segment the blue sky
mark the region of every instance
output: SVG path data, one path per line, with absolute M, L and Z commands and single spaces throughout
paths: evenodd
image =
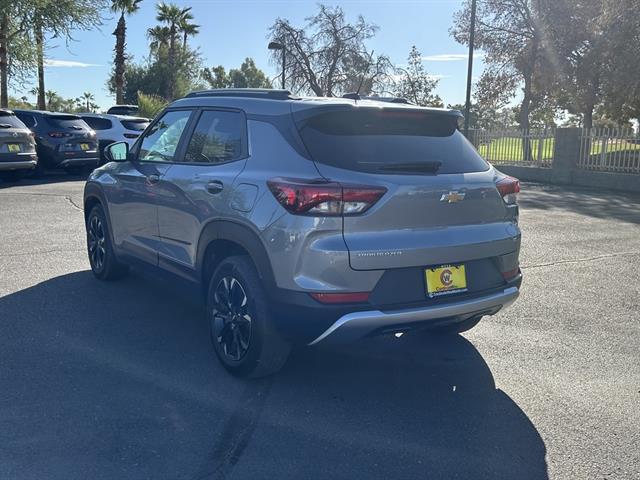
M 361 13 L 366 20 L 380 26 L 377 35 L 368 42 L 368 48 L 389 55 L 393 63 L 404 63 L 413 44 L 423 53 L 425 67 L 429 73 L 441 77 L 437 91 L 447 104 L 464 102 L 466 75 L 466 47 L 458 44 L 451 38 L 448 31 L 452 23 L 453 13 L 460 8 L 462 0 L 343 0 L 324 3 L 331 6 L 340 5 L 352 21 Z M 223 65 L 227 69 L 239 66 L 245 57 L 252 57 L 260 68 L 273 78 L 277 75 L 278 68 L 269 62 L 266 37 L 268 28 L 277 17 L 288 18 L 294 25 L 302 25 L 305 18 L 317 10 L 317 1 L 295 0 L 174 0 L 179 5 L 192 6 L 196 23 L 201 24 L 201 33 L 191 40 L 191 45 L 200 49 L 206 66 Z M 87 91 L 93 92 L 100 107 L 107 108 L 114 102 L 105 85 L 110 72 L 115 38 L 112 34 L 118 18 L 108 13 L 101 30 L 74 33 L 75 40 L 67 45 L 54 39 L 49 41 L 47 53 L 46 88 L 56 91 L 64 97 L 76 97 Z M 155 7 L 157 0 L 143 0 L 139 11 L 127 19 L 127 51 L 139 62 L 148 52 L 146 30 L 155 24 Z M 474 65 L 474 78 L 481 72 L 482 63 L 478 57 Z M 14 90 L 13 95 L 31 97 L 27 87 L 22 93 Z

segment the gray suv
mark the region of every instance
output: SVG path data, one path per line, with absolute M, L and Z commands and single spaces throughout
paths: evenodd
M 84 196 L 88 252 L 92 271 L 101 281 L 119 278 L 133 263 L 170 272 L 199 285 L 205 297 L 213 347 L 224 367 L 237 376 L 256 377 L 272 374 L 284 364 L 293 343 L 309 345 L 350 342 L 366 336 L 425 330 L 454 333 L 471 329 L 483 316 L 495 314 L 516 300 L 522 279 L 518 261 L 520 237 L 516 199 L 520 184 L 486 163 L 458 130 L 459 111 L 416 107 L 399 99 L 337 98 L 298 98 L 283 90 L 227 90 L 197 91 L 171 104 L 154 120 L 130 149 L 126 143 L 111 144 L 105 151 L 109 163 L 95 170 L 87 180 Z

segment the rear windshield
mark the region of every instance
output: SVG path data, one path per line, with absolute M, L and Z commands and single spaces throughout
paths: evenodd
M 58 128 L 88 129 L 88 125 L 79 117 L 72 115 L 51 115 L 46 117 L 48 123 L 52 126 Z
M 136 119 L 134 120 L 122 120 L 121 123 L 123 127 L 129 130 L 142 131 L 148 126 L 150 122 L 144 119 Z
M 457 129 L 458 116 L 430 112 L 384 109 L 352 109 L 325 111 L 316 115 L 308 116 L 308 111 L 302 113 L 306 118 L 297 117 L 297 125 L 304 144 L 315 161 L 340 168 L 373 173 L 422 174 L 444 174 L 486 171 L 489 166 L 477 153 L 473 147 Z
M 7 128 L 16 128 L 25 129 L 26 127 L 23 122 L 20 121 L 15 115 L 11 114 L 4 113 L 0 113 L 0 128 L 6 129 Z

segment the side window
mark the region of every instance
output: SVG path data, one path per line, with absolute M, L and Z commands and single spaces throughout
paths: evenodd
M 185 157 L 185 162 L 214 163 L 221 163 L 239 159 L 245 157 L 246 144 L 245 137 L 245 118 L 240 112 L 216 111 L 204 111 L 201 115 L 189 143 Z
M 28 127 L 26 128 L 30 128 L 34 127 L 36 123 L 34 117 L 31 115 L 20 113 L 16 114 L 16 116 Z
M 182 111 L 171 111 L 164 114 L 153 126 L 142 139 L 138 158 L 141 161 L 170 162 L 174 161 L 174 157 L 181 137 L 192 111 Z
M 82 117 L 85 122 L 94 130 L 107 130 L 112 128 L 112 122 L 108 119 L 96 117 Z

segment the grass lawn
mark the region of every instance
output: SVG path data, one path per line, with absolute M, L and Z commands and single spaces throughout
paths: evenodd
M 506 137 L 491 140 L 490 143 L 484 143 L 478 146 L 479 153 L 487 160 L 493 162 L 519 162 L 523 161 L 523 142 L 522 138 L 514 137 Z M 539 149 L 542 148 L 542 160 L 552 160 L 555 142 L 554 138 L 546 138 L 541 141 L 537 139 L 531 140 L 531 146 L 533 159 L 537 162 Z M 624 140 L 608 140 L 606 149 L 607 153 L 619 152 L 627 150 L 634 152 L 640 152 L 640 144 L 630 143 Z M 599 141 L 594 141 L 591 146 L 591 156 L 598 155 L 602 152 L 603 142 Z

